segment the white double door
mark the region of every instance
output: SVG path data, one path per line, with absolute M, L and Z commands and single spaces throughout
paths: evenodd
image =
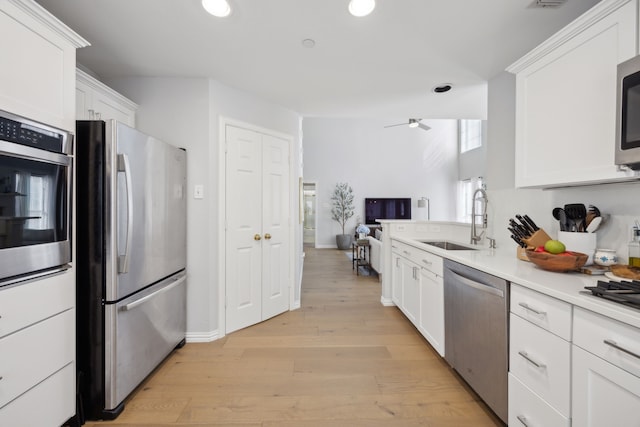
M 288 310 L 289 306 L 291 249 L 289 241 L 290 227 L 290 176 L 289 143 L 286 139 L 227 124 L 226 129 L 226 266 L 226 334 L 260 322 Z

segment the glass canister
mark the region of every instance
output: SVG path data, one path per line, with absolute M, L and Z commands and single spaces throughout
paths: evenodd
M 640 228 L 634 225 L 633 230 L 633 239 L 629 242 L 628 246 L 629 254 L 629 260 L 628 265 L 633 266 L 640 267 Z

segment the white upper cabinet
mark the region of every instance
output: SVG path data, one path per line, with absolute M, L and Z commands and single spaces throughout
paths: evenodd
M 619 172 L 614 164 L 616 87 L 617 64 L 638 54 L 638 0 L 604 0 L 507 69 L 516 75 L 516 144 L 515 149 L 516 187 L 554 187 L 626 180 L 633 176 L 632 172 Z
M 35 2 L 30 0 L 2 0 L 0 4 L 0 49 L 3 59 L 0 69 L 0 109 L 4 110 L 69 131 L 75 131 L 75 101 L 74 94 L 75 84 L 76 48 L 88 46 L 88 42 L 75 33 Z
M 131 127 L 135 127 L 135 116 L 138 105 L 78 68 L 76 71 L 77 78 L 76 87 L 76 112 L 78 120 L 105 120 L 114 119 Z

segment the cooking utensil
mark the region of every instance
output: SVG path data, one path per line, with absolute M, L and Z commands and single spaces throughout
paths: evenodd
M 563 207 L 569 221 L 570 229 L 569 231 L 584 231 L 586 227 L 584 223 L 586 216 L 587 211 L 584 204 L 567 204 Z
M 586 232 L 592 233 L 596 231 L 599 227 L 602 222 L 603 218 L 601 216 L 597 216 L 590 222 L 586 228 Z
M 568 231 L 568 228 L 566 212 L 561 208 L 557 207 L 553 209 L 552 213 L 555 219 L 559 221 L 560 232 L 561 231 Z
M 602 216 L 600 211 L 597 207 L 593 205 L 589 205 L 589 212 L 593 213 L 596 217 L 598 217 Z

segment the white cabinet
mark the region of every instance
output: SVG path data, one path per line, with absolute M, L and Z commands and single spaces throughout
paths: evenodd
M 423 266 L 420 270 L 420 314 L 418 328 L 423 335 L 440 355 L 444 356 L 445 343 L 444 328 L 444 284 L 442 274 L 437 274 L 431 269 Z M 441 257 L 436 257 L 431 263 L 439 265 L 441 270 L 443 262 Z
M 511 284 L 511 300 L 509 356 L 509 425 L 548 426 L 568 426 L 571 415 L 571 342 L 571 321 L 572 305 L 515 284 Z
M 441 356 L 444 356 L 444 306 L 443 261 L 442 257 L 392 239 L 392 273 L 391 278 L 392 300 Z
M 75 414 L 75 283 L 73 271 L 67 271 L 34 281 L 0 290 L 0 377 L 0 425 L 15 426 L 28 425 L 59 426 Z M 33 408 L 39 409 L 32 415 Z
M 619 172 L 614 164 L 616 85 L 617 64 L 638 54 L 638 13 L 636 0 L 604 0 L 507 69 L 516 75 L 516 187 L 549 187 L 621 180 L 629 179 L 632 172 Z
M 70 131 L 75 130 L 75 103 L 74 92 L 75 84 L 76 48 L 87 46 L 87 42 L 72 31 L 35 2 L 30 0 L 0 1 L 0 26 L 2 30 L 0 40 L 0 50 L 4 59 L 0 68 L 0 109 Z
M 415 325 L 418 323 L 420 306 L 420 268 L 414 263 L 405 258 L 401 258 L 400 262 L 402 273 L 402 303 L 400 307 L 410 321 Z
M 105 120 L 114 119 L 131 127 L 135 127 L 135 114 L 138 106 L 130 100 L 110 88 L 83 71 L 78 69 L 76 71 L 77 78 L 76 87 L 76 112 L 78 120 Z
M 577 307 L 574 311 L 574 335 L 572 365 L 572 402 L 573 426 L 616 426 L 625 427 L 638 426 L 640 422 L 638 411 L 640 404 L 640 330 L 633 327 Z
M 392 262 L 391 285 L 391 291 L 392 301 L 396 306 L 400 307 L 402 298 L 402 267 L 400 264 L 402 257 L 396 253 L 392 251 Z

